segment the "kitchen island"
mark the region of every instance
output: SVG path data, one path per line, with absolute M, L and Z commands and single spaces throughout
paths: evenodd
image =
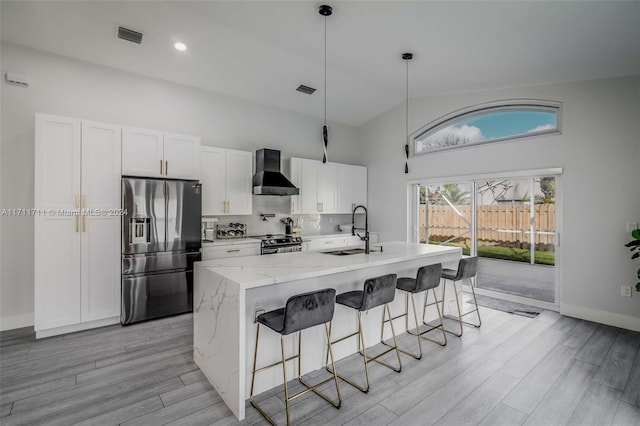
M 365 279 L 390 273 L 414 277 L 418 267 L 435 263 L 454 268 L 461 256 L 461 248 L 432 245 L 392 242 L 382 244 L 383 251 L 341 256 L 318 252 L 305 252 L 229 258 L 196 262 L 194 270 L 194 360 L 239 421 L 245 417 L 245 401 L 249 396 L 255 337 L 254 316 L 258 313 L 282 307 L 291 295 L 326 288 L 335 288 L 338 293 L 361 289 Z M 303 332 L 302 374 L 324 367 L 326 340 L 323 327 L 316 327 Z M 259 365 L 278 361 L 280 357 L 279 334 L 266 330 L 260 335 Z M 331 336 L 337 337 L 355 331 L 356 321 L 354 312 L 341 306 L 336 306 Z M 363 315 L 363 329 L 368 346 L 378 343 L 382 310 L 380 306 Z M 255 394 L 260 393 L 282 383 L 282 369 L 273 368 L 259 374 L 256 379 Z M 336 361 L 358 351 L 356 338 L 335 345 L 333 351 Z M 391 308 L 394 316 L 404 311 L 404 299 L 397 296 Z M 287 338 L 287 357 L 296 351 L 293 338 Z M 404 320 L 397 320 L 394 324 L 397 334 L 405 331 Z M 288 362 L 288 377 L 294 377 L 294 362 Z M 415 301 L 421 306 L 422 298 Z M 386 337 L 390 337 L 388 326 Z

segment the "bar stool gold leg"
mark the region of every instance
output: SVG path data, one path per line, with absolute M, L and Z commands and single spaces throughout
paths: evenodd
M 325 324 L 325 329 L 327 337 L 328 345 L 328 355 L 330 356 L 336 390 L 338 397 L 338 403 L 333 405 L 340 409 L 341 403 L 341 396 L 340 391 L 337 380 L 338 378 L 335 367 L 335 363 L 333 354 L 332 349 L 330 333 L 330 325 Z
M 286 413 L 287 425 L 290 425 L 289 404 L 288 382 L 286 372 L 286 358 L 285 354 L 284 335 L 281 335 L 281 348 L 282 360 L 283 374 L 284 382 L 285 404 L 285 409 Z M 268 420 L 272 421 L 271 419 Z
M 368 366 L 368 358 L 366 352 L 364 340 L 362 331 L 362 327 L 361 312 L 359 311 L 357 312 L 358 324 L 358 330 L 359 340 L 358 338 L 360 348 L 361 348 L 359 352 L 362 354 L 364 361 L 366 381 L 367 384 L 366 389 L 364 392 L 368 392 L 370 388 L 370 382 Z M 357 386 L 361 391 L 363 391 L 363 389 Z
M 257 324 L 256 329 L 256 341 L 254 351 L 254 358 L 253 365 L 252 378 L 250 392 L 250 399 L 251 403 L 255 406 L 253 398 L 254 394 L 254 387 L 256 368 L 257 356 L 258 346 L 259 336 L 260 326 L 261 325 Z
M 402 368 L 402 365 L 399 354 L 401 350 L 399 349 L 397 344 L 395 332 L 393 324 L 393 320 L 400 317 L 393 318 L 390 311 L 389 305 L 385 304 L 383 308 L 383 314 L 381 326 L 381 343 L 389 348 L 389 349 L 373 358 L 369 358 L 369 360 L 377 362 L 393 370 L 393 371 L 400 372 Z M 391 351 L 391 350 L 395 350 L 397 355 L 398 363 L 398 367 L 395 367 L 389 364 L 378 359 L 380 357 Z M 392 335 L 393 342 L 393 346 L 389 344 L 384 341 L 384 324 L 388 322 L 390 324 Z M 389 320 L 385 320 L 387 313 L 389 317 Z
M 474 304 L 475 308 L 471 310 L 460 315 L 461 318 L 474 312 L 475 312 L 478 318 L 478 322 L 477 324 L 465 321 L 462 320 L 462 323 L 477 328 L 481 327 L 481 320 L 474 288 L 475 286 L 475 278 L 470 276 L 470 286 Z
M 422 348 L 420 338 L 419 325 L 418 327 L 417 312 L 415 306 L 415 302 L 413 294 L 405 293 L 405 312 L 395 317 L 392 317 L 388 305 L 385 305 L 386 311 L 383 311 L 383 319 L 381 331 L 381 343 L 386 346 L 392 349 L 398 348 L 396 350 L 419 360 L 422 358 Z M 405 326 L 407 333 L 418 337 L 418 341 L 419 351 L 417 355 L 407 350 L 397 347 L 397 343 L 396 343 L 394 330 L 392 327 L 392 331 L 394 335 L 394 345 L 392 346 L 384 341 L 384 324 L 388 322 L 393 328 L 393 320 L 397 319 L 405 316 Z M 413 309 L 413 313 L 416 330 L 415 334 L 410 331 L 408 326 L 409 308 L 409 296 L 411 296 L 411 305 Z M 384 313 L 389 312 L 389 319 L 385 319 Z
M 413 294 L 410 295 L 411 303 L 413 311 L 414 321 L 416 329 L 416 334 L 418 337 L 418 342 L 419 352 L 418 356 L 408 353 L 413 357 L 417 359 L 421 359 L 423 355 L 421 341 L 421 334 L 419 330 L 418 320 L 417 315 L 414 296 Z M 408 324 L 407 326 L 407 334 L 413 334 L 409 333 Z M 407 312 L 407 324 L 408 322 L 408 310 Z M 407 292 L 407 300 L 409 296 Z M 407 353 L 407 350 L 402 352 Z
M 433 305 L 436 307 L 440 324 L 439 326 L 432 327 L 431 330 L 439 328 L 443 335 L 443 340 L 444 341 L 440 342 L 434 339 L 429 339 L 425 337 L 425 339 L 429 340 L 442 346 L 446 346 L 447 340 L 446 332 L 444 328 L 443 317 L 444 313 L 440 308 L 435 289 L 431 289 L 433 294 L 434 301 Z M 423 324 L 428 325 L 428 324 L 425 320 L 426 311 L 427 307 L 432 305 L 428 305 L 428 290 L 425 295 L 425 304 L 423 312 Z
M 456 317 L 449 315 L 442 315 L 446 318 L 458 321 L 460 329 L 460 333 L 454 332 L 443 327 L 446 332 L 454 335 L 458 337 L 461 337 L 463 333 L 462 324 L 461 311 L 458 294 L 457 290 L 456 281 L 452 281 L 454 293 L 456 301 L 456 306 L 458 314 Z M 443 278 L 443 288 L 442 309 L 443 314 L 444 312 L 444 308 L 446 289 L 447 280 Z

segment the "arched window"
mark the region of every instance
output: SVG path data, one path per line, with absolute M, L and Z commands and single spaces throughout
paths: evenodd
M 534 136 L 551 134 L 560 132 L 560 104 L 556 102 L 525 100 L 513 100 L 481 105 L 454 112 L 427 125 L 414 134 L 413 138 L 414 152 L 417 155 L 498 141 L 502 141 Z

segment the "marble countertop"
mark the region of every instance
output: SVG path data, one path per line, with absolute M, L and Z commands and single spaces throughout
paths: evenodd
M 197 267 L 207 268 L 246 289 L 271 285 L 291 281 L 316 277 L 417 259 L 422 257 L 452 254 L 462 255 L 460 248 L 456 247 L 398 242 L 382 243 L 384 251 L 367 254 L 358 254 L 346 256 L 337 256 L 319 252 L 303 252 L 274 254 L 266 256 L 253 256 L 237 257 L 209 260 L 196 263 Z

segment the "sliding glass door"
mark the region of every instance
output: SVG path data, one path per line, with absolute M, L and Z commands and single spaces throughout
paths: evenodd
M 556 178 L 552 176 L 535 176 L 523 178 L 504 178 L 474 179 L 467 181 L 417 184 L 419 202 L 416 240 L 423 243 L 461 246 L 465 255 L 476 255 L 480 257 L 477 287 L 491 292 L 555 304 L 555 287 L 556 195 L 555 190 Z

